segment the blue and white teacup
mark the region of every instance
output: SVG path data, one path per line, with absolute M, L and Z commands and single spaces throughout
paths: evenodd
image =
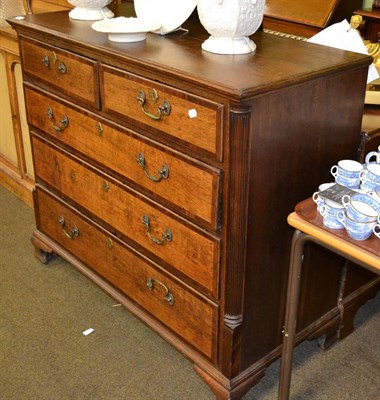
M 345 209 L 344 205 L 333 202 L 330 201 L 329 203 L 326 203 L 330 200 L 326 199 L 328 201 L 320 207 L 320 211 L 321 215 L 326 214 L 326 213 L 331 215 L 336 216 L 339 211 L 345 211 Z
M 373 198 L 380 203 L 380 185 L 379 185 L 367 192 L 367 195 Z
M 356 189 L 360 188 L 361 182 L 360 178 L 349 178 L 342 176 L 338 174 L 335 178 L 335 182 L 341 185 L 351 189 Z
M 360 222 L 371 222 L 376 221 L 380 213 L 380 203 L 367 194 L 357 193 L 351 196 L 345 194 L 342 198 L 342 203 L 346 209 L 346 213 L 349 218 L 355 221 Z
M 351 219 L 347 214 L 343 212 L 339 212 L 337 215 L 338 220 L 342 223 L 348 234 L 352 239 L 360 241 L 368 239 L 372 235 L 374 226 L 376 225 L 376 221 L 366 222 L 362 222 Z
M 344 226 L 341 221 L 338 220 L 337 215 L 339 214 L 331 214 L 327 212 L 323 211 L 322 210 L 321 214 L 323 218 L 323 224 L 327 227 L 331 229 L 344 229 Z M 340 210 L 339 212 L 345 212 L 341 210 Z
M 378 148 L 378 151 L 373 151 L 368 153 L 365 158 L 365 162 L 367 165 L 374 164 L 380 164 L 380 145 Z
M 379 224 L 375 224 L 373 227 L 373 231 L 374 235 L 378 237 L 379 239 L 380 237 L 380 222 Z
M 335 165 L 331 167 L 331 173 L 336 179 L 339 175 L 340 178 L 344 178 L 353 179 L 351 180 L 359 179 L 359 175 L 360 173 L 363 169 L 364 168 L 362 164 L 354 160 L 351 160 L 347 159 L 345 160 L 341 160 Z
M 376 183 L 380 185 L 380 164 L 368 164 L 365 169 L 363 169 L 360 173 L 360 177 L 361 181 L 365 180 L 369 180 Z
M 360 189 L 364 190 L 366 192 L 374 190 L 375 188 L 379 186 L 379 183 L 378 183 L 366 178 L 362 180 L 360 185 Z
M 321 206 L 319 210 L 320 213 L 323 218 L 323 224 L 327 227 L 331 229 L 343 229 L 344 227 L 342 223 L 338 220 L 337 216 L 338 212 L 344 212 L 345 209 L 343 205 L 340 205 L 336 203 L 331 202 L 330 206 L 326 203 Z
M 317 204 L 317 208 L 320 213 L 320 207 L 325 204 L 325 200 L 329 205 L 329 203 L 334 203 L 330 201 L 329 200 L 319 196 L 319 193 L 327 189 L 335 184 L 336 183 L 333 182 L 329 183 L 324 183 L 320 185 L 319 184 L 318 191 L 314 192 L 312 197 L 313 201 Z

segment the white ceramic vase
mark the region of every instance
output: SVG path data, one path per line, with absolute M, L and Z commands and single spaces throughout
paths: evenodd
M 248 37 L 256 32 L 262 23 L 264 12 L 265 0 L 197 0 L 197 9 L 200 21 L 207 31 L 211 35 L 202 45 L 203 49 L 210 52 L 220 54 L 246 54 L 256 51 L 256 44 Z
M 70 4 L 76 7 L 69 12 L 70 19 L 83 20 L 100 20 L 106 18 L 110 18 L 114 17 L 114 13 L 105 6 L 110 4 L 113 0 L 67 0 Z

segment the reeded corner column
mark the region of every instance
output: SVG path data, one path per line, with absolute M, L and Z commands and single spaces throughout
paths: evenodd
M 243 322 L 243 312 L 244 292 L 246 253 L 246 242 L 248 219 L 248 197 L 250 154 L 251 110 L 248 106 L 230 109 L 230 122 L 229 143 L 230 149 L 228 185 L 228 191 L 225 195 L 226 210 L 224 215 L 227 221 L 228 231 L 226 237 L 226 253 L 225 274 L 224 278 L 225 286 L 224 323 L 223 336 L 222 369 L 224 375 L 231 378 L 239 374 L 241 359 L 241 330 Z

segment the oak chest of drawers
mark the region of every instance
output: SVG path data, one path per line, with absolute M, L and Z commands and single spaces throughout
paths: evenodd
M 280 355 L 281 334 L 291 229 L 286 226 L 286 217 L 297 201 L 310 195 L 321 182 L 328 179 L 329 167 L 340 158 L 354 157 L 358 143 L 367 69 L 370 59 L 364 56 L 257 33 L 257 55 L 220 56 L 203 52 L 200 45 L 205 34 L 197 23 L 191 24 L 189 35 L 173 34 L 165 37 L 149 34 L 145 42 L 126 44 L 108 42 L 106 35 L 92 31 L 88 22 L 73 21 L 63 12 L 28 16 L 23 20 L 10 21 L 18 33 L 23 67 L 25 96 L 37 182 L 34 194 L 37 227 L 32 240 L 41 259 L 46 262 L 50 252 L 59 254 L 88 276 L 190 359 L 198 372 L 220 399 L 238 399 L 263 376 L 266 366 Z M 324 290 L 327 294 L 301 310 L 299 339 L 333 330 L 341 319 L 337 303 L 343 265 L 340 259 L 327 260 L 312 248 L 325 273 L 305 276 L 305 290 Z M 352 295 L 365 281 L 368 289 L 376 289 L 372 276 L 366 276 L 350 286 L 347 295 Z

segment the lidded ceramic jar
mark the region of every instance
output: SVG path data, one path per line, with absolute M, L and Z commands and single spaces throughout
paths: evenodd
M 248 37 L 256 32 L 262 23 L 264 12 L 265 0 L 197 0 L 197 9 L 200 21 L 207 31 L 211 36 L 202 44 L 202 48 L 207 51 L 219 54 L 247 54 L 255 51 L 257 45 Z

